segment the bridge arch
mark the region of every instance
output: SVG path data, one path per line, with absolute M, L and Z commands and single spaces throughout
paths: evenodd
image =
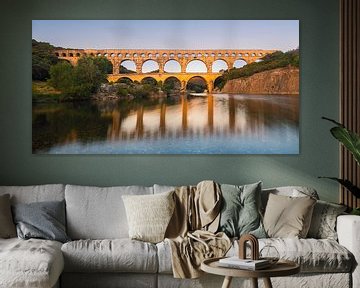
M 120 62 L 120 74 L 136 73 L 136 65 L 134 61 L 130 59 L 125 59 Z
M 204 61 L 197 59 L 193 59 L 186 63 L 186 68 L 185 72 L 190 73 L 188 72 L 195 73 L 207 73 L 208 71 L 206 64 Z
M 214 89 L 217 88 L 219 90 L 221 90 L 225 80 L 224 81 L 224 77 L 221 75 L 222 76 L 217 76 L 219 77 L 215 78 L 213 86 L 215 87 L 213 87 Z
M 229 69 L 229 65 L 228 62 L 223 59 L 218 59 L 214 61 L 213 60 L 211 67 L 211 72 L 218 72 L 222 70 L 226 70 Z
M 167 73 L 180 73 L 181 71 L 181 65 L 178 60 L 170 59 L 166 61 L 164 65 L 164 72 Z
M 133 83 L 133 80 L 128 77 L 124 76 L 122 77 L 121 77 L 115 82 L 118 83 L 123 83 L 128 84 Z
M 149 84 L 153 86 L 156 86 L 158 82 L 157 81 L 155 78 L 148 76 L 145 77 L 140 80 L 141 84 Z
M 186 83 L 186 90 L 191 91 L 193 91 L 197 93 L 201 93 L 205 91 L 205 90 L 209 90 L 209 84 L 207 80 L 204 77 L 200 76 L 192 76 Z
M 248 64 L 244 59 L 240 58 L 241 59 L 238 59 L 234 62 L 233 67 L 234 68 L 241 68 L 247 65 Z
M 141 69 L 142 73 L 152 73 L 159 72 L 159 63 L 157 61 L 150 59 L 146 59 L 142 64 Z
M 174 76 L 170 76 L 165 79 L 163 83 L 165 92 L 166 91 L 178 91 L 178 92 L 185 89 L 185 81 L 182 83 L 180 79 Z

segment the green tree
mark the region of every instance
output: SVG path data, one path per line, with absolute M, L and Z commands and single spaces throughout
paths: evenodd
M 45 42 L 39 42 L 33 39 L 32 42 L 32 80 L 38 80 L 43 81 L 49 78 L 49 72 L 51 66 L 56 64 L 59 60 L 54 53 L 55 47 Z
M 60 62 L 50 68 L 50 77 L 49 84 L 58 89 L 69 96 L 80 98 L 84 98 L 89 97 L 98 90 L 101 84 L 107 81 L 107 74 L 104 68 L 104 61 L 96 61 L 97 58 L 85 56 L 79 59 L 76 66 L 72 67 L 68 62 Z
M 66 61 L 61 61 L 63 62 L 60 62 L 55 65 L 51 66 L 49 74 L 50 74 L 50 78 L 48 81 L 51 86 L 62 91 L 66 93 L 67 90 L 73 85 L 74 75 L 74 71 L 73 67 L 70 63 Z
M 112 74 L 113 72 L 113 66 L 112 64 L 106 57 L 102 56 L 100 57 L 95 57 L 94 60 L 94 64 L 98 66 L 98 67 L 103 73 L 108 74 Z
M 219 83 L 218 87 L 222 88 L 228 80 L 244 77 L 248 77 L 256 73 L 283 67 L 290 66 L 298 68 L 299 66 L 299 51 L 298 49 L 292 50 L 285 53 L 278 51 L 267 55 L 262 58 L 260 62 L 256 62 L 248 64 L 241 68 L 233 68 L 226 71 L 223 75 L 223 82 Z

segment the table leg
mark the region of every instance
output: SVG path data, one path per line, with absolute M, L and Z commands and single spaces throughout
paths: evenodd
M 252 284 L 253 288 L 258 288 L 258 279 L 256 278 L 251 278 L 252 282 Z
M 229 288 L 232 280 L 232 277 L 230 276 L 225 276 L 222 286 L 222 288 Z
M 265 286 L 265 288 L 273 288 L 270 278 L 266 277 L 268 278 L 263 278 Z

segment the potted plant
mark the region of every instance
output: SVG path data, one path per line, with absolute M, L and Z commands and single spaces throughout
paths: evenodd
M 330 131 L 334 138 L 335 138 L 344 145 L 346 149 L 350 151 L 358 165 L 360 165 L 360 136 L 354 132 L 349 130 L 342 124 L 332 119 L 325 117 L 321 118 L 336 124 L 336 126 L 330 129 Z M 353 194 L 356 198 L 360 198 L 360 188 L 355 185 L 347 179 L 343 179 L 334 177 L 318 177 L 321 178 L 325 178 L 333 180 L 338 182 Z M 360 215 L 360 207 L 358 207 L 353 209 L 351 213 L 356 215 Z

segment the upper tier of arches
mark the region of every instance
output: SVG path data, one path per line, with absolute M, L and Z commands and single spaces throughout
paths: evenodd
M 122 63 L 132 63 L 130 70 L 140 74 L 143 73 L 183 73 L 196 71 L 200 73 L 217 73 L 234 67 L 238 68 L 250 63 L 259 61 L 268 54 L 275 52 L 275 50 L 117 50 L 64 49 L 55 51 L 55 55 L 60 58 L 68 60 L 75 65 L 80 56 L 106 57 L 113 64 L 113 74 L 121 74 L 121 67 Z M 197 68 L 191 67 L 195 62 L 198 63 Z

